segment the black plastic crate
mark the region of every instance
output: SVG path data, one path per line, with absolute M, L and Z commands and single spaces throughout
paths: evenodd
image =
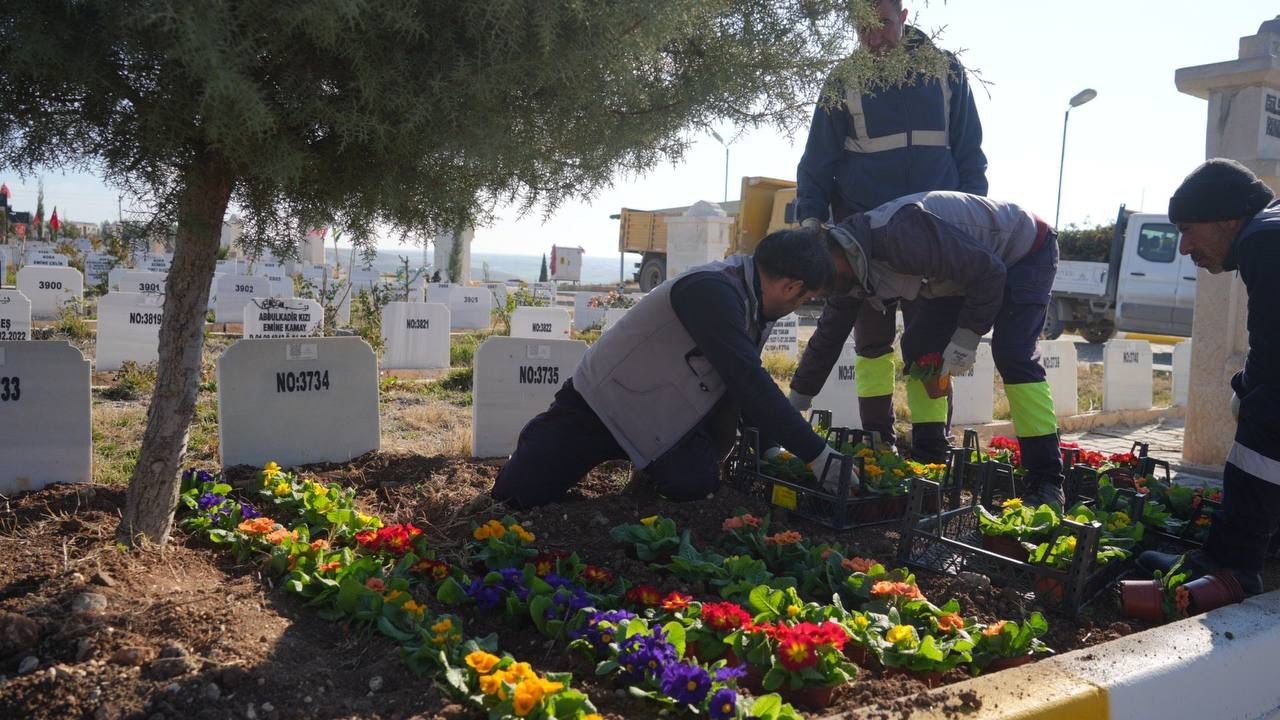
M 1004 587 L 1035 596 L 1044 605 L 1074 616 L 1083 607 L 1133 567 L 1134 557 L 1098 564 L 1096 557 L 1102 529 L 1098 523 L 1084 524 L 1064 519 L 1060 528 L 1076 537 L 1076 549 L 1070 569 L 1061 570 L 1016 559 L 985 549 L 980 528 L 978 503 L 995 468 L 985 466 L 969 504 L 953 510 L 929 512 L 924 499 L 941 491 L 936 483 L 921 479 L 913 480 L 907 511 L 902 523 L 897 562 L 922 570 L 953 575 L 963 571 L 981 573 Z M 1130 491 L 1127 495 L 1133 513 L 1140 517 L 1144 498 Z
M 965 429 L 961 446 L 950 448 L 947 460 L 947 474 L 948 484 L 946 491 L 950 508 L 961 507 L 961 491 L 969 488 L 975 496 L 979 496 L 984 506 L 991 507 L 996 498 L 1006 499 L 1019 496 L 1018 479 L 1011 465 L 988 459 L 973 460 L 974 452 L 980 458 L 987 457 L 981 447 L 978 433 L 971 429 Z

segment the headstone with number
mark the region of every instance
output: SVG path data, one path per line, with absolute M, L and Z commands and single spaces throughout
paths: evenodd
M 98 285 L 107 279 L 114 264 L 114 259 L 109 254 L 94 252 L 88 252 L 85 256 L 85 281 L 92 285 Z
M 564 382 L 570 378 L 587 350 L 587 345 L 580 341 L 489 337 L 475 352 L 472 424 L 472 455 L 480 458 L 508 456 L 514 449 L 519 432 L 529 420 L 549 407 L 554 396 Z
M 273 281 L 283 281 L 287 276 L 285 266 L 281 263 L 274 261 L 260 261 L 254 265 L 254 275 L 265 277 Z
M 511 338 L 570 339 L 570 318 L 567 310 L 560 308 L 526 307 L 516 307 L 511 319 Z
M 855 375 L 855 365 L 856 355 L 853 341 L 849 340 L 844 345 L 835 365 L 832 369 L 821 390 L 813 399 L 811 408 L 831 411 L 833 427 L 860 428 L 861 422 Z
M 92 478 L 92 433 L 90 409 L 90 364 L 79 350 L 64 341 L 0 341 L 0 459 L 0 494 L 12 496 L 19 492 L 38 489 L 56 482 L 90 482 Z
M 776 321 L 769 337 L 763 349 L 763 353 L 778 353 L 794 359 L 799 358 L 799 316 L 793 313 Z
M 225 350 L 217 362 L 219 439 L 223 467 L 246 464 L 259 467 L 272 460 L 286 467 L 321 462 L 343 462 L 379 448 L 378 376 L 376 358 L 368 344 L 358 337 L 332 337 L 328 338 L 241 340 Z
M 574 329 L 580 332 L 602 327 L 605 319 L 606 307 L 595 307 L 591 305 L 592 298 L 605 298 L 607 293 L 589 292 L 574 292 Z
M 383 369 L 414 370 L 448 368 L 450 364 L 450 314 L 448 306 L 439 303 L 393 302 L 383 308 L 381 328 L 384 345 Z
M 1078 395 L 1077 352 L 1074 342 L 1069 340 L 1043 340 L 1038 343 L 1041 364 L 1045 368 L 1046 376 L 1054 401 L 1055 413 L 1059 418 L 1078 414 Z
M 1149 341 L 1112 339 L 1105 344 L 1103 354 L 1103 410 L 1151 409 L 1153 397 L 1152 352 Z
M 483 285 L 492 291 L 493 297 L 493 302 L 495 307 L 502 307 L 506 304 L 508 293 L 508 288 L 505 283 L 489 282 Z
M 129 292 L 113 292 L 100 298 L 98 305 L 98 319 L 95 367 L 98 371 L 118 371 L 127 360 L 142 365 L 158 361 L 158 338 L 163 315 L 164 295 Z
M 68 302 L 77 302 L 83 299 L 83 277 L 79 271 L 70 267 L 42 266 L 29 266 L 20 269 L 17 274 L 17 287 L 30 300 L 33 319 L 56 319 L 59 313 Z
M 1191 358 L 1192 340 L 1188 339 L 1174 346 L 1172 362 L 1172 401 L 1174 406 L 1187 406 L 1189 387 L 1191 373 Z
M 487 288 L 456 285 L 451 288 L 449 297 L 450 321 L 452 330 L 488 330 L 492 324 L 493 295 Z
M 165 273 L 169 271 L 172 261 L 172 257 L 168 255 L 147 255 L 139 268 L 150 272 Z
M 139 270 L 130 270 L 122 268 L 117 268 L 110 271 L 108 285 L 111 292 L 121 292 L 151 294 L 162 294 L 166 291 L 167 273 Z
M 322 328 L 323 320 L 323 309 L 315 300 L 296 298 L 273 298 L 253 298 L 243 307 L 243 337 L 249 339 L 267 339 L 308 337 L 318 334 Z
M 551 282 L 538 282 L 530 285 L 529 292 L 533 299 L 543 302 L 548 305 L 554 305 L 558 291 L 557 283 Z
M 12 289 L 0 290 L 0 340 L 15 341 L 29 340 L 31 327 L 31 304 L 29 300 L 22 292 Z
M 432 303 L 436 303 L 448 305 L 452 294 L 452 290 L 455 284 L 446 282 L 431 282 L 426 284 L 424 296 L 425 302 Z
M 975 365 L 966 374 L 952 376 L 952 424 L 958 426 L 992 423 L 994 412 L 994 390 L 995 368 L 991 347 L 988 343 L 979 343 Z
M 238 323 L 243 321 L 245 307 L 254 297 L 263 298 L 271 297 L 271 281 L 263 277 L 240 275 L 225 275 L 216 278 L 217 300 L 215 304 L 215 323 Z

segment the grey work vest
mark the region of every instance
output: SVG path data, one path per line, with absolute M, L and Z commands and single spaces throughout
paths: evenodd
M 684 275 L 665 281 L 631 309 L 588 350 L 573 376 L 573 385 L 637 467 L 644 468 L 674 446 L 712 411 L 725 393 L 725 383 L 698 348 L 678 318 L 669 298 L 674 283 L 688 276 Z M 688 273 L 709 272 L 722 274 L 739 294 L 745 307 L 745 324 L 756 347 L 762 348 L 773 322 L 759 323 L 759 300 L 755 295 L 754 264 L 749 256 L 735 256 L 692 269 Z M 733 412 L 734 403 L 723 403 L 720 408 Z

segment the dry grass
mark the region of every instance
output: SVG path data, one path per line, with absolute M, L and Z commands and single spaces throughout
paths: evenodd
M 781 385 L 785 387 L 794 376 L 798 365 L 798 360 L 784 353 L 764 353 L 761 359 L 764 369 Z

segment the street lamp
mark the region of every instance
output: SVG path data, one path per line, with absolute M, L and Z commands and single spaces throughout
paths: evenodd
M 724 191 L 724 201 L 727 202 L 728 198 L 729 170 L 729 146 L 738 139 L 737 135 L 727 141 L 715 130 L 711 128 L 710 133 L 725 149 L 725 168 Z
M 1054 228 L 1057 229 L 1060 215 L 1061 194 L 1065 155 L 1065 145 L 1067 134 L 1067 123 L 1071 109 L 1089 102 L 1097 97 L 1096 89 L 1087 88 L 1078 93 L 1070 99 L 1069 106 L 1064 114 L 1064 126 L 1061 152 L 1058 191 Z

